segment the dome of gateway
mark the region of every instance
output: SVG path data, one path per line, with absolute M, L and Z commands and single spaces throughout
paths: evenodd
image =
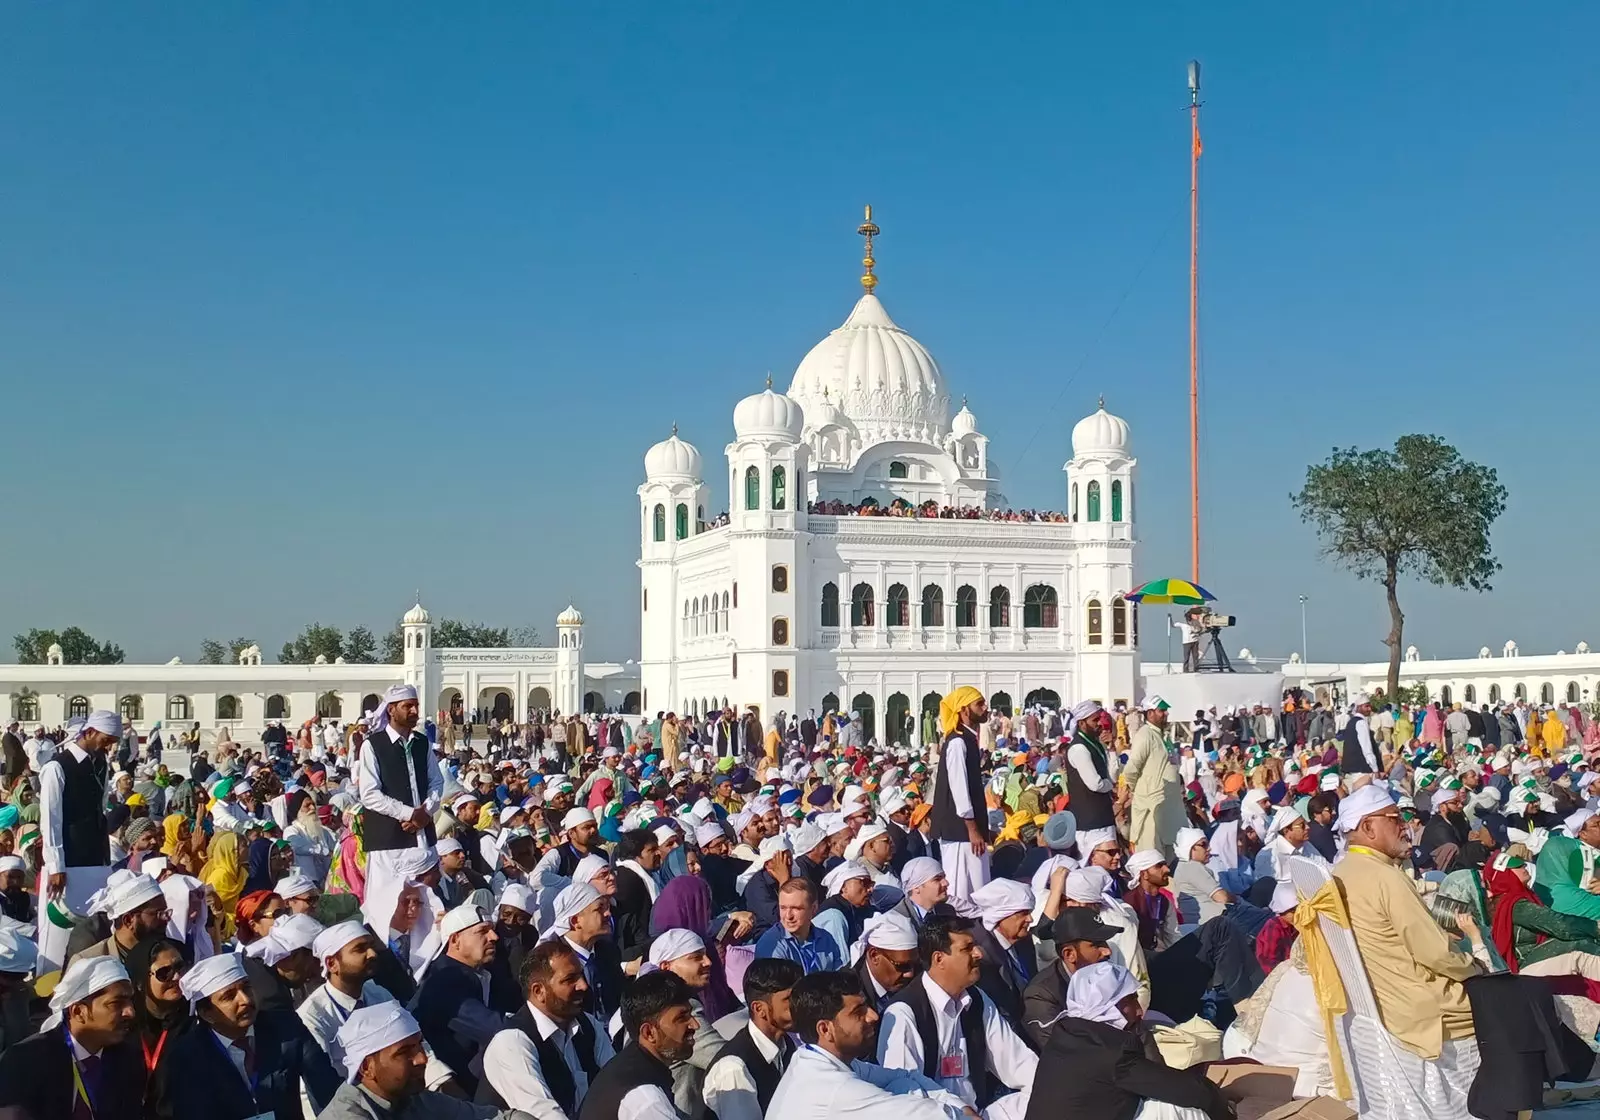
M 1079 421 L 1072 430 L 1071 441 L 1074 456 L 1080 456 L 1086 453 L 1127 455 L 1130 447 L 1129 426 L 1125 420 L 1107 412 L 1102 399 L 1097 411 Z
M 742 400 L 736 405 L 733 418 L 736 437 L 741 439 L 755 437 L 777 437 L 798 443 L 804 423 L 804 416 L 801 406 L 788 396 L 772 391 L 770 377 L 765 390 Z
M 694 446 L 678 438 L 675 424 L 669 438 L 652 446 L 645 455 L 645 470 L 647 480 L 664 479 L 685 479 L 700 481 L 702 462 L 701 455 Z

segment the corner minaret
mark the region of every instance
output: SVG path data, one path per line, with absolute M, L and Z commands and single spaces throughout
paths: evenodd
M 558 643 L 557 652 L 557 668 L 553 701 L 564 716 L 582 711 L 584 673 L 583 668 L 583 615 L 575 606 L 569 605 L 557 618 Z
M 417 689 L 421 712 L 425 718 L 431 715 L 437 696 L 437 675 L 431 643 L 431 622 L 429 612 L 420 604 L 420 593 L 412 608 L 405 613 L 401 621 L 403 644 L 402 668 L 404 681 Z
M 1062 609 L 1073 611 L 1067 625 L 1078 654 L 1084 696 L 1106 702 L 1136 699 L 1138 621 L 1137 606 L 1123 598 L 1136 584 L 1134 561 L 1134 489 L 1137 461 L 1132 455 L 1128 423 L 1106 410 L 1103 396 L 1096 412 L 1077 422 L 1071 434 L 1073 457 L 1064 467 L 1068 477 L 1067 503 L 1078 557 L 1073 594 L 1063 597 Z

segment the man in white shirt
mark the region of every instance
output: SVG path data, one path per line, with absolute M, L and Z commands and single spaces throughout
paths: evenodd
M 622 999 L 621 1015 L 624 1031 L 631 1040 L 591 1081 L 589 1091 L 579 1111 L 578 1120 L 683 1120 L 673 1101 L 671 1064 L 688 1059 L 693 1052 L 698 1024 L 691 1011 L 691 990 L 675 973 L 657 970 L 637 978 Z
M 880 1064 L 886 1068 L 921 1072 L 973 1108 L 980 1109 L 987 1120 L 1023 1120 L 1038 1058 L 977 986 L 982 956 L 974 943 L 971 920 L 959 917 L 931 918 L 919 933 L 919 953 L 925 970 L 921 979 L 912 982 L 886 1006 L 877 1049 Z M 1020 1091 L 989 1100 L 986 1073 L 992 1073 L 1004 1086 Z M 925 1036 L 917 1020 L 931 1024 L 934 1033 Z M 981 1069 L 974 1060 L 980 1047 L 984 1055 Z
M 48 738 L 44 737 L 42 728 L 36 728 L 33 736 L 24 742 L 23 747 L 30 769 L 36 774 L 42 773 L 42 767 L 56 755 L 56 744 Z
M 794 1054 L 767 1109 L 765 1120 L 959 1120 L 977 1115 L 964 1101 L 919 1072 L 889 1069 L 869 1062 L 878 1034 L 879 1016 L 864 994 L 859 977 L 848 971 L 810 973 L 797 982 L 790 996 L 795 1031 L 807 1043 Z
M 484 1075 L 498 1103 L 525 1112 L 539 1120 L 571 1120 L 576 1117 L 593 1078 L 615 1054 L 603 1026 L 582 1012 L 588 988 L 581 959 L 567 942 L 559 938 L 540 942 L 524 960 L 521 977 L 527 1000 L 512 1018 L 510 1027 L 496 1034 L 483 1054 Z
M 407 685 L 389 687 L 377 709 L 368 718 L 368 734 L 356 766 L 357 793 L 363 810 L 363 845 L 368 855 L 367 888 L 396 877 L 395 862 L 410 849 L 431 849 L 437 841 L 433 820 L 442 799 L 444 780 L 438 759 L 424 735 L 417 728 L 419 708 L 415 687 Z
M 707 1071 L 702 1090 L 705 1105 L 721 1120 L 762 1120 L 796 1047 L 788 1035 L 793 1028 L 791 990 L 804 974 L 802 967 L 794 961 L 773 958 L 753 961 L 743 976 L 743 993 L 751 1016 L 746 1028 L 723 1046 Z
M 86 916 L 89 898 L 105 886 L 111 873 L 111 854 L 104 813 L 109 764 L 105 753 L 117 745 L 122 729 L 120 716 L 110 711 L 96 711 L 69 733 L 67 745 L 40 771 L 40 824 L 45 893 L 53 905 L 70 914 Z M 59 969 L 64 962 L 71 928 L 52 920 L 40 923 L 38 974 Z

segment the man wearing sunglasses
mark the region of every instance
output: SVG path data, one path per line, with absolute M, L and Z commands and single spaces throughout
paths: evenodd
M 112 932 L 110 936 L 72 955 L 71 959 L 116 956 L 125 966 L 129 954 L 138 941 L 164 932 L 171 913 L 161 887 L 153 877 L 124 869 L 113 873 L 105 888 L 89 899 L 88 907 L 90 914 L 105 914 L 111 923 Z
M 903 989 L 917 974 L 919 967 L 917 951 L 918 935 L 911 922 L 899 913 L 891 912 L 867 920 L 863 935 L 865 949 L 855 970 L 860 978 L 866 1002 L 873 1010 L 881 1012 L 888 998 Z

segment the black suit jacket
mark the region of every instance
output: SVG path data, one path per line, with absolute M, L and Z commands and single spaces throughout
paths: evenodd
M 245 1120 L 265 1112 L 274 1114 L 277 1120 L 301 1120 L 300 1089 L 304 1083 L 313 1104 L 319 1111 L 329 1103 L 341 1080 L 327 1057 L 293 1011 L 259 1011 L 254 1027 L 258 1085 L 254 1096 L 211 1030 L 201 1022 L 171 1043 L 173 1049 L 171 1075 L 168 1080 L 169 1103 L 175 1120 Z
M 1054 1120 L 1066 1116 L 1094 1117 L 1098 1120 L 1132 1120 L 1146 1098 L 1204 1111 L 1213 1120 L 1232 1120 L 1233 1112 L 1217 1087 L 1198 1070 L 1174 1070 L 1147 1055 L 1137 1032 L 1077 1018 L 1064 1018 L 1057 1023 L 1040 1058 L 1025 1120 Z
M 615 939 L 623 960 L 637 959 L 647 952 L 650 939 L 650 923 L 653 901 L 646 885 L 630 867 L 618 866 L 615 870 L 616 890 L 611 907 L 615 923 Z
M 979 922 L 971 930 L 975 942 L 982 952 L 978 986 L 993 1001 L 1003 1017 L 1022 1038 L 1032 1044 L 1032 1036 L 1026 1031 L 1024 1021 L 1024 992 L 1035 974 L 1036 948 L 1030 934 L 1014 945 L 1014 958 L 1003 949 L 992 931 Z M 1019 958 L 1026 974 L 1020 975 L 1012 961 Z
M 388 946 L 384 937 L 367 924 L 367 930 L 376 943 L 377 953 L 371 978 L 404 1005 L 409 1003 L 416 992 L 417 985 L 408 963 L 400 961 Z
M 71 1117 L 75 1098 L 75 1084 L 71 1058 L 63 1030 L 59 1027 L 43 1034 L 34 1035 L 8 1048 L 0 1058 L 0 1108 L 18 1108 L 35 1120 L 64 1120 Z M 132 1033 L 121 1043 L 103 1051 L 98 1084 L 90 1086 L 96 1120 L 141 1120 L 147 1078 L 142 1055 Z

